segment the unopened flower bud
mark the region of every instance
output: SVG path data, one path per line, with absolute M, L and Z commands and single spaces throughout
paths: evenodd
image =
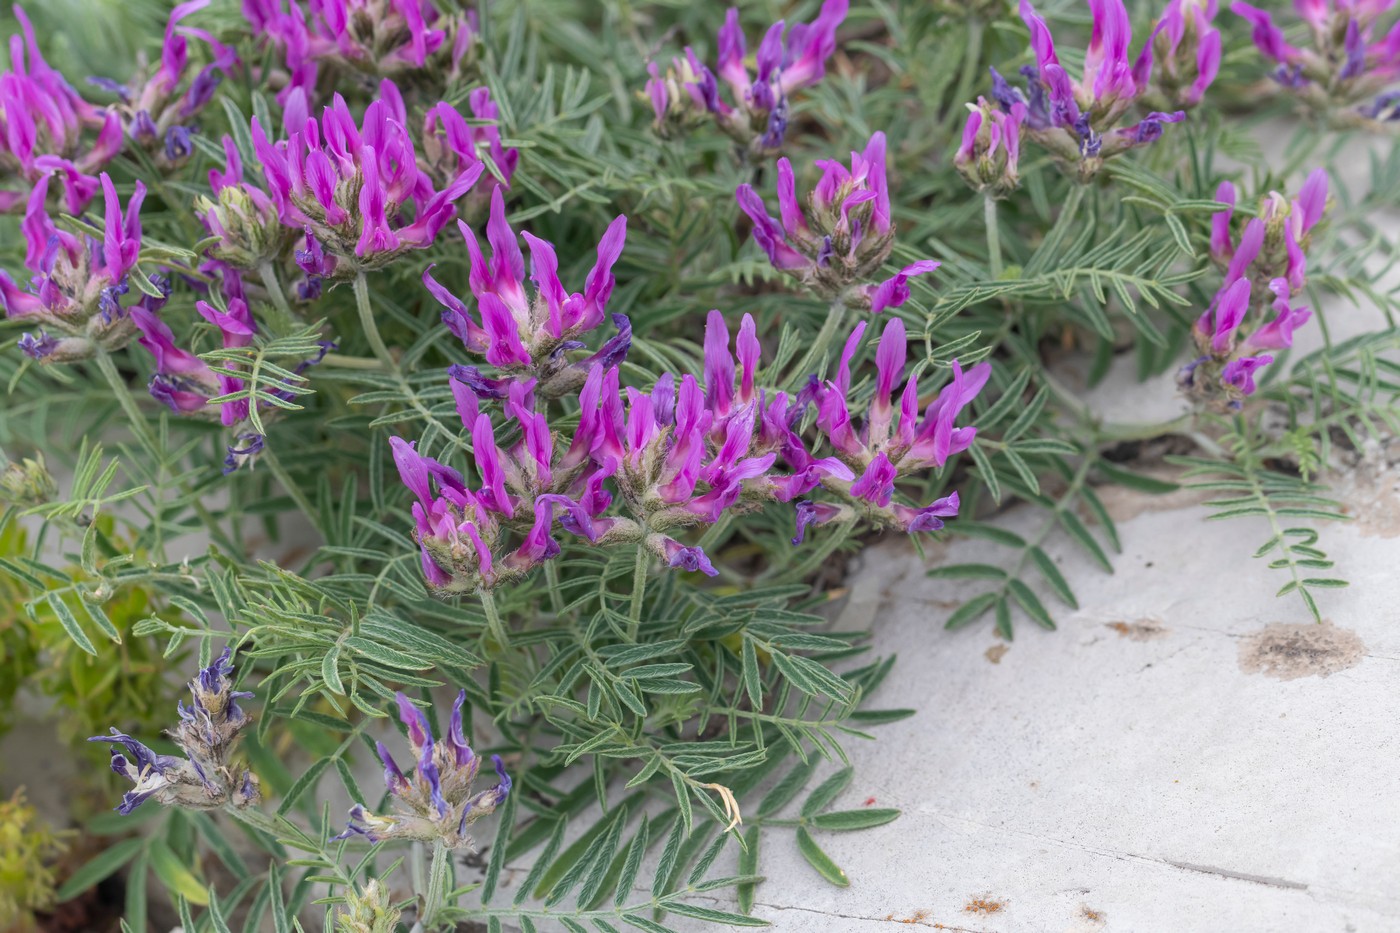
M 988 192 L 998 197 L 1004 196 L 1019 186 L 1018 166 L 1020 143 L 1020 129 L 1026 118 L 1026 107 L 1018 102 L 1013 104 L 1009 113 L 1002 113 L 980 96 L 976 105 L 968 104 L 969 114 L 961 144 L 954 158 L 954 165 L 971 187 L 980 192 Z
M 53 478 L 46 468 L 42 452 L 36 452 L 34 459 L 24 458 L 17 462 L 8 460 L 0 451 L 0 501 L 22 506 L 34 506 L 50 501 L 57 493 L 57 486 Z

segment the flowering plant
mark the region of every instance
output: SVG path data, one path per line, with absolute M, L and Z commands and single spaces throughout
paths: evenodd
M 1166 491 L 1195 481 L 1230 493 L 1208 507 L 1273 523 L 1263 549 L 1295 611 L 1320 619 L 1324 590 L 1345 584 L 1305 521 L 1342 514 L 1316 480 L 1397 420 L 1395 297 L 1368 260 L 1387 240 L 1371 218 L 1398 189 L 1400 157 L 1377 156 L 1369 192 L 1334 171 L 1354 139 L 1395 125 L 1389 4 L 1301 3 L 1296 27 L 1243 3 L 1172 0 L 1136 22 L 1121 0 L 1065 5 L 799 3 L 778 23 L 747 7 L 634 3 L 624 23 L 607 3 L 453 4 L 414 0 L 247 0 L 235 6 L 138 0 L 130 24 L 101 37 L 69 38 L 49 7 L 17 10 L 0 91 L 0 207 L 12 233 L 0 246 L 6 403 L 0 453 L 0 725 L 44 703 L 68 716 L 56 739 L 83 767 L 70 814 L 88 864 L 42 866 L 63 900 L 112 877 L 129 927 L 326 929 L 399 933 L 483 927 L 673 930 L 677 919 L 760 925 L 761 837 L 789 840 L 822 878 L 846 882 L 820 832 L 892 823 L 896 809 L 829 810 L 857 745 L 911 710 L 886 708 L 879 684 L 893 662 L 881 633 L 830 626 L 854 552 L 870 546 L 920 550 L 932 575 L 982 586 L 940 617 L 952 629 L 984 619 L 1005 640 L 1022 618 L 1050 630 L 1075 588 L 1041 545 L 1061 535 L 1106 570 L 1119 537 L 1098 486 Z M 1122 424 L 1086 386 L 1140 378 L 1161 419 Z M 965 534 L 1012 551 L 997 563 L 947 563 L 930 543 Z M 1302 103 L 1308 120 L 1292 143 L 1262 152 L 1255 134 Z M 998 514 L 1013 507 L 1044 522 L 1038 536 L 1007 531 Z M 1387 318 L 1373 333 L 1360 324 L 1359 295 Z M 170 705 L 192 668 L 191 703 Z M 799 818 L 781 813 L 811 783 Z

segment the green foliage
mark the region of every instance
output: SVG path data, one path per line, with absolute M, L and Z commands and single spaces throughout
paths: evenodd
M 246 749 L 268 801 L 261 812 L 101 814 L 83 828 L 113 841 L 62 884 L 62 898 L 124 873 L 127 928 L 147 930 L 152 897 L 169 899 L 190 931 L 297 930 L 322 922 L 350 933 L 468 921 L 496 930 L 669 930 L 686 919 L 749 927 L 768 852 L 790 845 L 830 884 L 849 885 L 863 867 L 836 864 L 825 835 L 883 826 L 897 810 L 838 804 L 873 728 L 912 714 L 871 705 L 890 664 L 867 633 L 826 630 L 828 589 L 869 529 L 849 523 L 815 529 L 794 549 L 791 509 L 728 516 L 697 537 L 720 573 L 698 583 L 624 547 L 598 551 L 576 545 L 491 601 L 434 598 L 423 584 L 410 507 L 387 450 L 393 435 L 458 468 L 472 448 L 442 371 L 473 360 L 446 331 L 419 278 L 428 262 L 449 291 L 467 294 L 468 265 L 460 242 L 445 233 L 432 248 L 367 276 L 363 318 L 352 287 L 332 284 L 310 315 L 288 306 L 290 260 L 246 277 L 259 332 L 250 346 L 217 350 L 183 283 L 161 316 L 218 373 L 243 380 L 217 401 L 248 400 L 267 447 L 248 469 L 221 473 L 230 436 L 215 421 L 174 417 L 143 396 L 152 360 L 137 346 L 65 370 L 0 353 L 6 397 L 0 444 L 43 450 L 64 494 L 0 516 L 0 724 L 25 685 L 52 699 L 66 740 L 120 726 L 156 743 L 190 665 L 236 643 L 259 721 Z M 1199 411 L 1163 424 L 1108 424 L 1082 402 L 1059 360 L 1073 352 L 1092 386 L 1116 366 L 1156 377 L 1189 360 L 1191 326 L 1221 281 L 1207 259 L 1213 199 L 1227 159 L 1262 164 L 1252 129 L 1278 110 L 1253 106 L 1249 117 L 1202 108 L 1150 148 L 1114 161 L 1093 184 L 1077 185 L 1028 146 L 1021 190 L 988 211 L 948 166 L 965 112 L 992 64 L 1007 73 L 1026 59 L 1025 29 L 997 4 L 854 4 L 841 51 L 824 83 L 794 97 L 786 150 L 805 189 L 813 160 L 844 154 L 878 129 L 888 133 L 897 245 L 888 270 L 929 256 L 943 262 L 899 309 L 923 400 L 947 382 L 951 363 L 993 362 L 991 382 L 970 410 L 976 443 L 941 469 L 901 481 L 900 496 L 922 503 L 958 490 L 963 510 L 949 531 L 992 545 L 985 560 L 933 566 L 930 576 L 975 583 L 947 627 L 989 622 L 1009 640 L 1019 619 L 1047 628 L 1079 602 L 1050 545 L 1063 539 L 1105 573 L 1122 547 L 1099 486 L 1162 494 L 1177 488 L 1131 462 L 1138 443 L 1171 436 L 1192 447 L 1183 482 L 1214 493 L 1213 518 L 1261 517 L 1272 530 L 1258 553 L 1317 618 L 1324 589 L 1344 584 L 1311 524 L 1340 517 L 1319 481 L 1343 455 L 1400 428 L 1395 297 L 1377 272 L 1396 251 L 1374 213 L 1400 197 L 1400 150 L 1372 158 L 1368 193 L 1341 191 L 1309 254 L 1314 311 L 1369 300 L 1392 324 L 1279 365 L 1237 416 Z M 732 194 L 741 182 L 770 192 L 773 172 L 735 157 L 731 141 L 706 128 L 682 140 L 657 139 L 642 88 L 647 60 L 686 43 L 710 49 L 721 4 L 538 1 L 483 6 L 484 49 L 469 75 L 444 89 L 454 104 L 484 85 L 498 105 L 504 143 L 522 153 L 508 196 L 511 223 L 556 244 L 564 282 L 582 283 L 604 225 L 624 211 L 631 226 L 610 309 L 630 315 L 635 337 L 622 374 L 638 386 L 665 372 L 699 372 L 704 311 L 754 315 L 765 347 L 760 383 L 797 391 L 811 368 L 833 372 L 827 304 L 792 288 L 752 245 Z M 335 795 L 373 806 L 382 792 L 356 778 L 391 725 L 395 691 L 426 697 L 466 689 L 469 737 L 481 755 L 502 754 L 517 789 L 479 829 L 480 875 L 442 854 L 334 840 L 343 819 L 324 802 Z M 165 173 L 140 153 L 112 164 L 119 185 L 147 181 L 145 266 L 184 266 L 212 244 L 190 210 L 229 133 L 256 175 L 248 117 L 274 127 L 275 95 L 254 78 L 271 57 L 255 47 L 232 3 L 200 13 L 249 63 L 204 113 L 189 164 Z M 35 14 L 55 64 L 76 76 L 155 44 L 166 5 L 140 0 L 120 17 L 79 17 L 63 30 L 68 3 Z M 1290 182 L 1321 156 L 1306 129 L 1285 148 L 1286 167 L 1245 181 L 1250 198 Z M 852 410 L 875 394 L 868 349 L 853 361 Z M 1218 98 L 1235 101 L 1253 80 L 1229 57 Z M 439 98 L 426 84 L 405 82 L 412 121 Z M 17 271 L 25 247 L 6 220 L 3 267 Z M 1022 534 L 992 519 L 1014 505 L 1032 514 Z M 356 111 L 369 102 L 370 86 L 349 80 L 342 89 Z M 744 4 L 746 25 L 771 22 L 774 4 Z M 314 369 L 297 368 L 332 338 L 338 346 Z M 725 854 L 738 857 L 736 874 L 712 877 Z M 501 881 L 506 863 L 526 871 L 510 890 Z M 553 426 L 567 440 L 575 417 L 566 412 Z
M 72 833 L 57 831 L 26 801 L 22 790 L 18 790 L 7 800 L 0 803 L 0 926 L 17 933 L 38 929 L 35 913 L 52 907 L 56 897 L 56 862 L 67 851 Z

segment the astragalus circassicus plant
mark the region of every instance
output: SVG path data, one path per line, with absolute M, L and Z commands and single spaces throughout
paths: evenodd
M 1246 5 L 1178 0 L 1135 20 L 1119 0 L 1002 10 L 995 4 L 783 3 L 784 21 L 710 4 L 436 4 L 423 0 L 198 0 L 169 9 L 145 0 L 116 35 L 64 34 L 57 13 L 16 10 L 9 67 L 0 78 L 0 207 L 10 215 L 0 290 L 13 348 L 0 359 L 6 386 L 1 526 L 32 525 L 0 562 L 28 616 L 60 627 L 96 669 L 124 677 L 119 649 L 137 639 L 166 647 L 168 693 L 103 737 L 123 793 L 117 814 L 83 823 L 99 854 L 59 889 L 68 898 L 121 871 L 129 929 L 144 930 L 167 902 L 188 929 L 433 930 L 468 921 L 526 929 L 669 929 L 670 916 L 746 926 L 763 869 L 760 836 L 790 833 L 817 873 L 847 884 L 819 834 L 892 822 L 894 809 L 829 810 L 875 726 L 912 712 L 870 707 L 890 663 L 878 633 L 828 632 L 818 612 L 848 555 L 882 535 L 913 540 L 961 532 L 1006 546 L 1003 564 L 934 566 L 932 574 L 981 580 L 947 625 L 989 618 L 1006 639 L 1019 615 L 1046 627 L 1075 594 L 1042 545 L 1063 534 L 1109 571 L 1118 536 L 1095 487 L 1174 488 L 1125 464 L 1151 440 L 1172 451 L 1221 516 L 1264 516 L 1272 532 L 1259 550 L 1310 614 L 1336 578 L 1309 522 L 1338 515 L 1314 477 L 1395 422 L 1394 329 L 1334 339 L 1319 298 L 1367 296 L 1390 318 L 1393 302 L 1352 244 L 1389 249 L 1368 218 L 1400 192 L 1400 159 L 1377 158 L 1369 190 L 1344 190 L 1318 153 L 1324 130 L 1381 134 L 1393 127 L 1396 41 L 1389 4 L 1300 3 L 1297 24 Z M 1095 383 L 1126 355 L 1190 410 L 1163 424 L 1108 424 L 1084 403 L 1054 360 L 1080 353 Z M 1253 127 L 1299 107 L 1303 123 L 1280 164 L 1265 164 Z M 1026 539 L 984 521 L 1013 500 L 1044 514 L 1043 531 Z M 148 617 L 119 631 L 112 609 L 137 597 Z M 192 665 L 192 704 L 159 718 Z M 526 873 L 502 891 L 505 863 Z

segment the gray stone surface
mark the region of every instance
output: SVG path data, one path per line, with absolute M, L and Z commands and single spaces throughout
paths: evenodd
M 1052 537 L 1047 548 L 1079 594 L 1079 611 L 1059 607 L 1060 631 L 1047 633 L 1022 620 L 1010 645 L 996 639 L 987 620 L 951 634 L 942 629 L 950 610 L 977 586 L 926 578 L 924 568 L 939 562 L 996 560 L 994 548 L 961 540 L 922 561 L 906 544 L 890 543 L 865 554 L 840 625 L 874 626 L 881 651 L 898 651 L 899 662 L 874 699 L 876 706 L 913 706 L 916 716 L 878 730 L 878 741 L 848 747 L 858 764 L 855 782 L 835 807 L 899 806 L 904 817 L 879 829 L 820 835 L 821 843 L 852 879 L 848 889 L 830 887 L 804 864 L 788 831 L 766 830 L 758 913 L 780 930 L 859 931 L 908 926 L 979 931 L 1400 931 L 1400 786 L 1394 759 L 1400 747 L 1400 633 L 1394 609 L 1400 541 L 1337 524 L 1323 535 L 1353 587 L 1327 593 L 1322 610 L 1334 626 L 1312 627 L 1300 602 L 1272 598 L 1282 580 L 1248 555 L 1268 531 L 1249 522 L 1204 523 L 1205 510 L 1180 494 L 1163 501 L 1132 494 L 1111 497 L 1124 547 L 1114 575 L 1101 574 L 1069 541 Z M 1041 518 L 1026 509 L 1003 517 L 1005 528 L 1033 533 Z M 1289 629 L 1261 631 L 1275 623 L 1305 623 L 1306 642 Z M 990 914 L 973 909 L 978 898 L 1001 907 Z M 1261 658 L 1277 677 L 1254 670 Z

